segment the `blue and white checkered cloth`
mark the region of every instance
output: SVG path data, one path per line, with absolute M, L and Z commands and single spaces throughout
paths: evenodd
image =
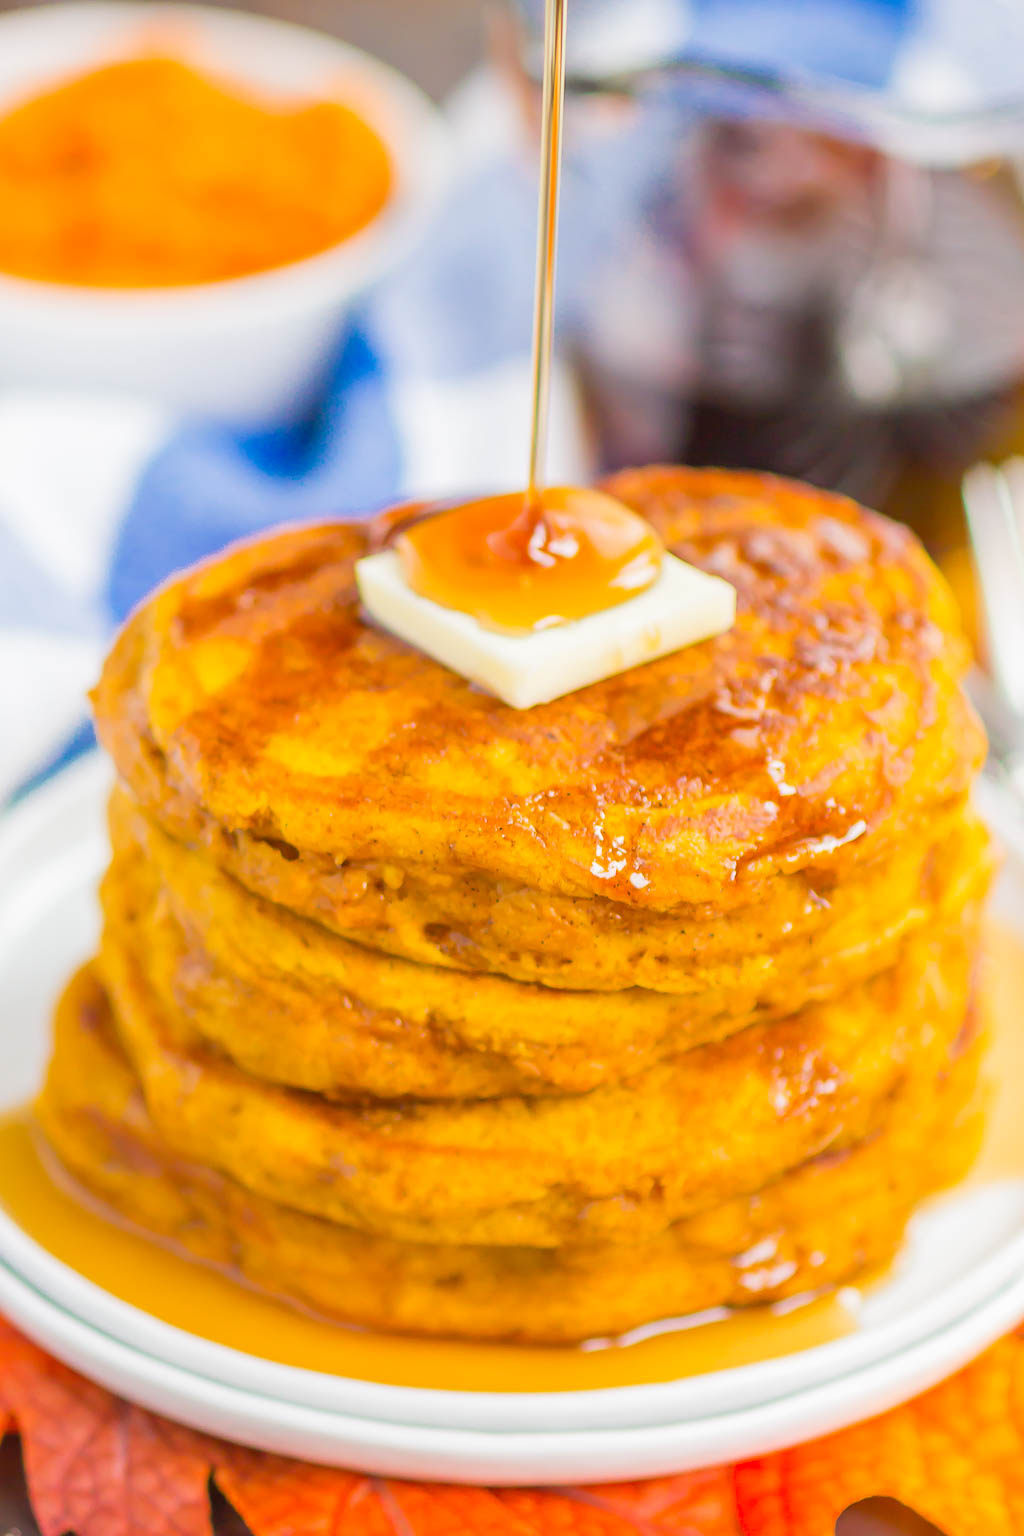
M 83 693 L 95 677 L 114 624 L 164 575 L 236 538 L 282 521 L 371 510 L 399 498 L 514 486 L 522 477 L 527 438 L 528 364 L 535 192 L 529 167 L 498 151 L 490 159 L 470 156 L 451 208 L 413 262 L 368 299 L 340 339 L 332 377 L 315 421 L 248 438 L 205 423 L 184 423 L 148 401 L 20 395 L 0 397 L 0 799 L 74 752 L 87 739 Z M 885 108 L 970 111 L 1024 101 L 1024 4 L 1009 0 L 571 0 L 572 55 L 579 69 L 621 69 L 669 54 L 811 83 L 845 82 Z M 679 137 L 678 99 L 658 130 L 657 114 L 620 140 L 603 140 L 573 161 L 563 222 L 561 334 L 583 323 L 597 293 L 593 273 L 615 263 L 617 242 Z M 557 392 L 551 473 L 561 479 L 586 473 L 586 446 L 570 385 L 563 375 Z

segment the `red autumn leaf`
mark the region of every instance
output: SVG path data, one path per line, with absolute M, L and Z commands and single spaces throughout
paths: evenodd
M 563 1490 L 498 1490 L 364 1478 L 257 1453 L 225 1448 L 216 1458 L 216 1482 L 256 1536 L 332 1536 L 343 1530 L 346 1536 L 530 1536 L 652 1536 L 739 1536 L 727 1472 L 712 1472 L 639 1484 Z
M 626 1536 L 638 1532 L 651 1536 L 740 1536 L 729 1469 L 714 1470 L 630 1483 L 592 1485 L 577 1489 L 505 1491 L 498 1496 L 519 1515 L 533 1518 L 532 1530 L 551 1534 L 564 1528 L 575 1536 Z M 569 1508 L 552 1509 L 553 1501 Z
M 545 1526 L 519 1514 L 507 1504 L 501 1491 L 459 1486 L 417 1484 L 389 1481 L 383 1495 L 397 1516 L 396 1526 L 401 1532 L 415 1532 L 419 1536 L 536 1536 L 542 1529 L 554 1536 L 556 1529 L 570 1530 L 568 1521 L 558 1528 L 550 1522 Z
M 1019 1536 L 1024 1530 L 1024 1340 L 1015 1335 L 1000 1342 L 961 1373 L 901 1408 L 818 1441 L 738 1466 L 734 1473 L 737 1504 L 743 1536 L 832 1536 L 838 1516 L 850 1505 L 873 1495 L 888 1495 L 909 1506 L 951 1536 Z
M 336 1536 L 344 1530 L 345 1536 L 395 1536 L 394 1526 L 381 1506 L 375 1485 L 369 1478 L 339 1470 L 309 1465 L 282 1457 L 226 1445 L 218 1447 L 215 1457 L 216 1484 L 256 1536 Z
M 0 1320 L 0 1389 L 21 1434 L 29 1495 L 43 1536 L 58 1536 L 69 1530 L 84 1536 L 210 1536 L 208 1493 L 209 1455 L 204 1439 L 124 1402 L 51 1359 Z

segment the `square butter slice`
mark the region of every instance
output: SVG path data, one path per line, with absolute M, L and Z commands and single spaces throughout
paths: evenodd
M 487 630 L 472 615 L 437 604 L 413 591 L 406 583 L 398 555 L 390 550 L 360 560 L 354 569 L 364 608 L 378 624 L 472 682 L 482 686 L 516 709 L 528 709 L 730 629 L 735 621 L 736 592 L 727 581 L 705 573 L 671 555 L 664 554 L 658 579 L 645 591 L 612 608 L 528 635 L 507 635 Z

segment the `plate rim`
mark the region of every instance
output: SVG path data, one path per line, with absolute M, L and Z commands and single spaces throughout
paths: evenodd
M 1024 1274 L 954 1324 L 861 1370 L 770 1402 L 697 1420 L 649 1426 L 564 1431 L 499 1432 L 383 1422 L 289 1403 L 197 1376 L 178 1365 L 153 1359 L 92 1327 L 43 1296 L 0 1261 L 0 1302 L 27 1336 L 90 1378 L 153 1411 L 240 1443 L 324 1464 L 352 1466 L 371 1474 L 505 1486 L 614 1481 L 619 1478 L 669 1475 L 768 1454 L 827 1434 L 886 1411 L 938 1383 L 1000 1337 L 1024 1315 Z

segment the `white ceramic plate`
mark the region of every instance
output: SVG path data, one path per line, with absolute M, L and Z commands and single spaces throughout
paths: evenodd
M 206 1379 L 120 1342 L 63 1310 L 0 1262 L 0 1306 L 25 1333 L 84 1374 L 136 1402 L 192 1426 L 257 1448 L 384 1475 L 502 1485 L 605 1481 L 665 1475 L 768 1453 L 871 1417 L 924 1390 L 966 1363 L 1018 1321 L 1024 1308 L 1024 1284 L 1018 1280 L 939 1333 L 851 1375 L 747 1409 L 674 1424 L 567 1431 L 500 1432 L 392 1423 L 287 1402 Z
M 1024 1312 L 1024 1185 L 1004 1184 L 947 1197 L 922 1213 L 912 1227 L 906 1251 L 892 1279 L 868 1295 L 855 1334 L 785 1358 L 662 1385 L 565 1393 L 470 1393 L 385 1386 L 273 1364 L 206 1341 L 155 1320 L 78 1276 L 0 1215 L 0 1302 L 42 1342 L 113 1386 L 177 1416 L 274 1448 L 296 1449 L 249 1427 L 260 1422 L 271 1436 L 297 1414 L 318 1416 L 301 1454 L 358 1462 L 374 1470 L 413 1470 L 412 1463 L 375 1460 L 378 1455 L 412 1455 L 412 1447 L 451 1433 L 451 1464 L 440 1465 L 432 1448 L 434 1475 L 508 1478 L 514 1459 L 500 1473 L 461 1440 L 484 1441 L 493 1459 L 493 1436 L 508 1437 L 532 1458 L 522 1478 L 578 1476 L 584 1440 L 606 1476 L 623 1475 L 740 1454 L 735 1445 L 760 1446 L 769 1423 L 803 1424 L 785 1431 L 790 1440 L 826 1427 L 821 1412 L 851 1419 L 905 1397 L 956 1364 Z M 92 758 L 20 805 L 0 831 L 0 1108 L 24 1100 L 37 1084 L 47 1049 L 49 1012 L 67 973 L 94 945 L 97 927 L 94 885 L 106 855 L 101 809 L 109 771 Z M 1024 927 L 1024 852 L 1014 816 L 991 791 L 984 800 L 1010 854 L 997 897 L 1004 915 Z M 604 1435 L 651 1431 L 634 1446 L 638 1460 L 607 1467 Z M 553 1435 L 576 1471 L 562 1462 L 546 1473 L 530 1431 Z M 202 1415 L 227 1392 L 216 1425 Z M 711 1425 L 725 1449 L 708 1450 Z M 772 1409 L 762 1427 L 756 1413 L 769 1404 Z M 395 1443 L 379 1440 L 390 1429 L 400 1436 Z M 640 1455 L 669 1458 L 656 1467 Z

